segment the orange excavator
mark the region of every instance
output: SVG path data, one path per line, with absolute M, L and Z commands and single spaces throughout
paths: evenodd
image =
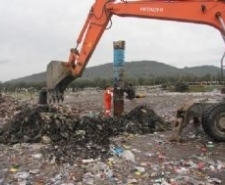
M 66 62 L 56 61 L 51 61 L 47 67 L 47 102 L 63 100 L 63 94 L 68 85 L 77 78 L 82 76 L 82 74 L 97 45 L 108 25 L 110 26 L 112 16 L 128 17 L 132 17 L 150 19 L 167 20 L 181 22 L 186 22 L 209 25 L 219 30 L 224 40 L 225 40 L 225 1 L 219 0 L 96 0 L 91 7 L 77 40 L 75 48 L 79 53 L 79 58 L 77 59 L 76 66 L 73 67 Z M 225 141 L 225 102 L 224 104 L 220 102 L 216 107 L 214 104 L 214 108 L 210 107 L 211 114 L 204 114 L 203 124 L 207 132 L 218 141 Z M 186 119 L 188 112 L 192 106 L 188 106 L 183 112 L 179 112 L 178 116 Z

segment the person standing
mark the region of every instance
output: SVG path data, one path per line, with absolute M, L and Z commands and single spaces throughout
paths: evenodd
M 104 95 L 104 100 L 105 110 L 105 114 L 107 117 L 111 116 L 111 105 L 113 94 L 113 88 L 108 86 L 105 88 Z

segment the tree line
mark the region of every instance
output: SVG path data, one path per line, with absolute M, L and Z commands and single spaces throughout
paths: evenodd
M 132 77 L 134 78 L 130 77 L 125 78 L 125 84 L 131 83 L 132 85 L 137 86 L 161 85 L 165 88 L 172 85 L 177 86 L 179 83 L 181 88 L 183 83 L 184 84 L 197 82 L 206 81 L 217 81 L 221 83 L 219 84 L 223 84 L 223 80 L 220 75 L 214 76 L 207 74 L 207 75 L 200 77 L 195 76 L 191 75 L 181 76 L 167 77 L 160 76 L 162 77 L 136 77 L 138 78 Z M 112 86 L 113 84 L 113 80 L 112 78 L 104 79 L 106 78 L 85 79 L 80 78 L 71 83 L 68 87 L 68 88 L 77 89 L 81 89 L 89 87 L 95 87 L 103 89 L 107 86 Z M 40 90 L 44 87 L 46 86 L 46 82 L 32 83 L 21 82 L 17 83 L 5 82 L 6 83 L 0 82 L 0 90 L 4 91 L 13 92 L 19 89 L 25 89 Z

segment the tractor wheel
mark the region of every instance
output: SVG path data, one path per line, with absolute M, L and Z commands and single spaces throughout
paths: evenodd
M 202 119 L 202 126 L 205 132 L 213 139 L 218 142 L 224 142 L 225 140 L 225 103 L 220 103 L 222 104 L 214 104 L 206 109 L 204 112 Z

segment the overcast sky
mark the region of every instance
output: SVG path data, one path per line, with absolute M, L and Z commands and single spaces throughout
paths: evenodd
M 5 81 L 45 71 L 48 63 L 52 60 L 67 60 L 70 48 L 75 46 L 76 40 L 80 32 L 89 10 L 95 0 L 84 0 L 80 1 L 74 0 L 0 0 L 0 81 Z M 113 24 L 110 30 L 105 31 L 87 66 L 88 67 L 106 63 L 113 62 L 113 41 L 122 40 L 126 41 L 125 61 L 148 60 L 153 60 L 171 65 L 179 68 L 203 65 L 212 65 L 220 67 L 220 61 L 224 51 L 224 44 L 220 32 L 214 28 L 204 25 L 163 21 L 151 19 L 123 18 L 114 16 L 112 20 Z

